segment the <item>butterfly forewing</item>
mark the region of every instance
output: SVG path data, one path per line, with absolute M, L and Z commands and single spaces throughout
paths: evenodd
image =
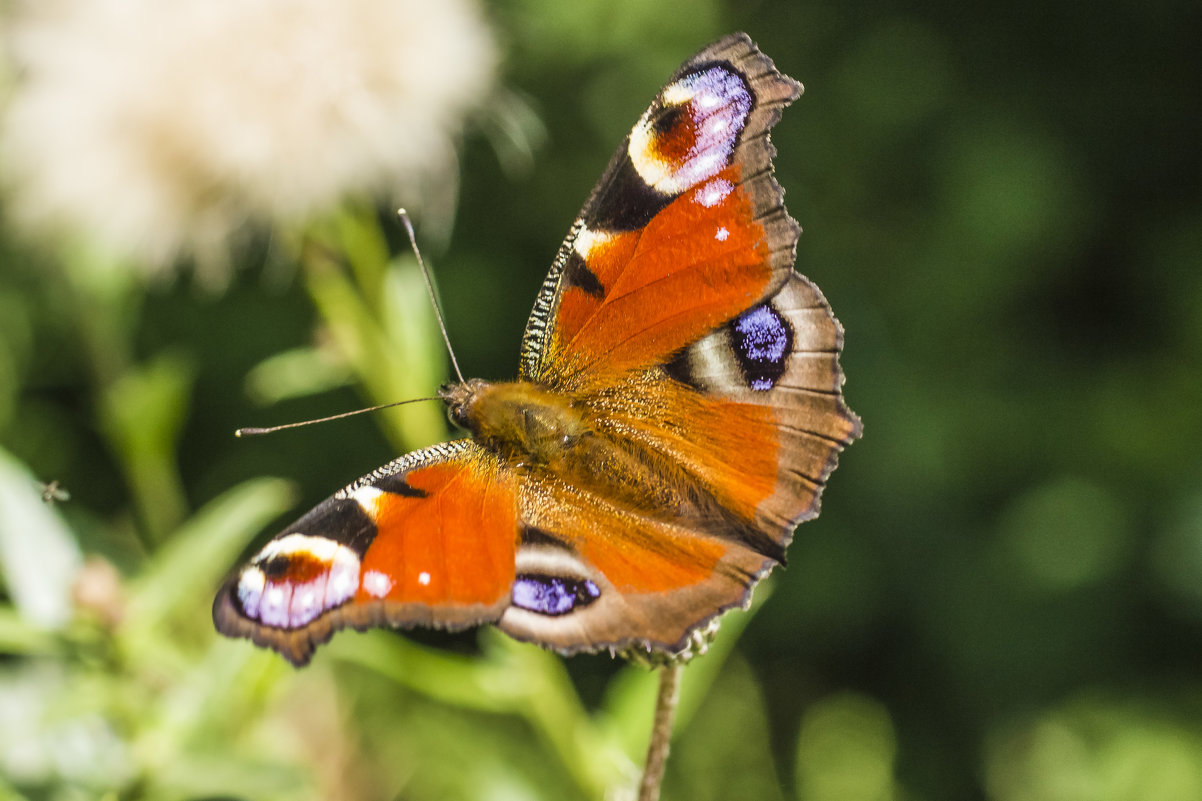
M 775 291 L 790 271 L 799 228 L 784 210 L 781 189 L 772 176 L 768 129 L 779 119 L 781 108 L 800 96 L 801 86 L 778 72 L 743 33 L 722 40 L 686 62 L 661 91 L 620 146 L 570 232 L 535 303 L 523 343 L 520 377 L 571 389 L 587 379 L 586 373 L 610 376 L 659 362 Z

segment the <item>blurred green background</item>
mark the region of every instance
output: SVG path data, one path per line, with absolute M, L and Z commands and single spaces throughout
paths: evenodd
M 681 60 L 727 31 L 744 30 L 807 91 L 774 131 L 777 176 L 803 229 L 797 268 L 820 284 L 846 329 L 846 397 L 866 426 L 832 478 L 820 518 L 798 530 L 788 566 L 759 591 L 753 614 L 731 614 L 713 653 L 685 671 L 686 698 L 664 789 L 665 799 L 990 799 L 994 801 L 1202 801 L 1202 113 L 1201 6 L 1152 2 L 936 4 L 509 0 L 481 10 L 500 45 L 499 90 L 469 118 L 459 146 L 456 213 L 416 220 L 465 374 L 512 378 L 525 317 L 563 234 L 620 139 Z M 601 656 L 562 660 L 487 631 L 452 637 L 341 634 L 301 673 L 244 643 L 217 640 L 208 617 L 222 575 L 283 522 L 401 451 L 447 435 L 434 406 L 239 441 L 235 427 L 285 422 L 428 393 L 446 374 L 424 294 L 387 205 L 358 202 L 304 229 L 324 250 L 298 245 L 297 228 L 241 231 L 216 286 L 183 264 L 150 280 L 91 264 L 109 257 L 4 227 L 0 247 L 0 798 L 258 798 L 455 799 L 619 798 L 636 776 L 650 714 L 650 676 Z M 58 481 L 70 498 L 42 502 L 40 482 Z M 4 94 L 20 91 L 21 69 L 9 68 Z

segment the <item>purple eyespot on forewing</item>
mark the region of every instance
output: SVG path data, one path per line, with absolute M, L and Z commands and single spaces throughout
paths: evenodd
M 518 575 L 514 583 L 512 593 L 512 602 L 514 606 L 548 616 L 556 616 L 568 613 L 579 607 L 590 604 L 600 596 L 600 590 L 592 580 L 533 574 Z
M 770 305 L 760 305 L 746 312 L 730 324 L 731 345 L 748 387 L 756 391 L 767 391 L 772 389 L 785 371 L 788 357 L 792 350 L 793 332 L 788 322 Z
M 741 76 L 719 66 L 714 66 L 701 71 L 687 74 L 675 85 L 664 90 L 668 101 L 676 99 L 679 92 L 688 97 L 687 109 L 692 121 L 692 130 L 695 140 L 687 159 L 675 168 L 673 178 L 680 188 L 696 185 L 716 175 L 731 162 L 739 138 L 751 109 L 752 98 Z
M 680 85 L 691 94 L 696 118 L 705 119 L 719 112 L 730 124 L 732 138 L 742 129 L 752 105 L 752 98 L 746 84 L 741 76 L 722 66 L 712 66 L 697 72 L 689 73 L 681 78 Z

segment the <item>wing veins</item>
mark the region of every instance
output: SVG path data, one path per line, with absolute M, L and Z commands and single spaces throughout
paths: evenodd
M 797 426 L 793 426 L 783 423 L 777 423 L 778 427 L 784 430 L 813 437 L 837 446 L 841 448 L 847 445 L 846 441 L 819 432 Z
M 654 323 L 645 326 L 635 331 L 613 344 L 611 351 L 616 349 L 631 340 L 644 334 L 658 326 L 684 316 L 691 316 L 696 310 L 705 308 L 714 305 L 716 301 L 709 304 L 698 304 L 677 312 L 669 316 L 657 319 Z M 609 355 L 604 353 L 598 355 L 594 358 L 582 363 L 573 371 L 573 375 L 578 375 L 586 371 L 596 363 Z

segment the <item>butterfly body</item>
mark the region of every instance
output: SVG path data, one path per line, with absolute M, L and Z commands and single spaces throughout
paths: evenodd
M 652 449 L 637 436 L 636 421 L 686 411 L 649 378 L 637 386 L 625 385 L 617 398 L 570 396 L 527 382 L 489 383 L 475 379 L 447 388 L 443 393 L 452 420 L 472 433 L 473 440 L 502 459 L 527 481 L 541 479 L 560 482 L 583 489 L 647 515 L 677 520 L 689 514 L 700 519 L 697 508 L 706 495 L 697 477 L 690 475 L 678 461 Z M 619 418 L 611 407 L 621 402 L 624 418 Z M 633 413 L 632 405 L 643 405 L 641 413 Z
M 672 653 L 724 609 L 745 605 L 756 581 L 783 559 L 796 524 L 817 515 L 819 495 L 842 447 L 859 435 L 860 422 L 843 404 L 838 356 L 843 333 L 818 288 L 791 269 L 799 228 L 786 212 L 772 170 L 768 131 L 801 87 L 775 69 L 744 34 L 725 38 L 686 62 L 659 94 L 619 149 L 568 235 L 536 300 L 523 342 L 516 382 L 464 381 L 439 392 L 452 420 L 471 436 L 408 454 L 337 492 L 275 538 L 221 590 L 213 607 L 218 630 L 274 648 L 299 665 L 338 627 L 429 625 L 456 629 L 489 621 L 517 637 L 568 652 L 635 646 Z
M 593 437 L 581 409 L 573 406 L 570 398 L 529 382 L 494 383 L 473 379 L 444 389 L 441 393 L 453 422 L 470 431 L 477 442 L 522 466 L 545 469 L 558 474 L 569 472 L 579 461 L 579 454 L 588 452 Z

